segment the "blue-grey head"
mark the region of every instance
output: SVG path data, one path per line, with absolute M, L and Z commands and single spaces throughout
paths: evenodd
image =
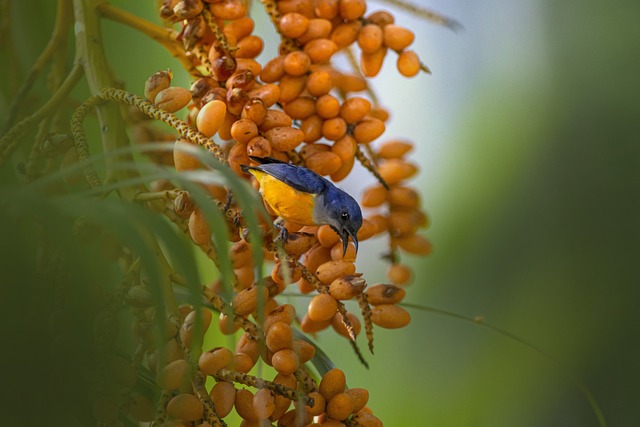
M 317 224 L 327 224 L 331 226 L 341 238 L 343 245 L 343 257 L 347 250 L 349 236 L 353 241 L 357 253 L 358 247 L 357 232 L 361 228 L 363 220 L 362 213 L 359 205 L 355 199 L 341 189 L 332 185 L 325 192 L 318 195 L 316 201 L 314 209 L 314 221 Z

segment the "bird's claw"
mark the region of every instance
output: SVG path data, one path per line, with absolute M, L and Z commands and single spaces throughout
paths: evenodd
M 284 221 L 279 220 L 275 220 L 277 221 L 274 221 L 274 226 L 278 231 L 278 236 L 277 234 L 276 240 L 282 242 L 280 243 L 285 244 L 288 240 L 288 234 L 289 234 L 288 230 L 284 225 Z

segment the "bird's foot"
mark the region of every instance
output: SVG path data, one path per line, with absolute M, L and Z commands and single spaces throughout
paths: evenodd
M 274 226 L 278 231 L 278 235 L 276 238 L 277 241 L 279 241 L 283 244 L 285 244 L 288 240 L 288 231 L 284 224 L 285 221 L 281 218 L 279 218 L 274 221 Z

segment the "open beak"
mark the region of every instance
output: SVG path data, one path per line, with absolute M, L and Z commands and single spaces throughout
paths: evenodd
M 346 254 L 346 253 L 348 245 L 348 240 L 350 236 L 353 241 L 355 246 L 356 253 L 357 255 L 358 247 L 358 243 L 357 236 L 350 231 L 345 229 L 343 229 L 340 237 L 343 243 L 343 258 Z

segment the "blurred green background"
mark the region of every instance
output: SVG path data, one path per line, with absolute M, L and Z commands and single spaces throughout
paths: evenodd
M 415 48 L 434 73 L 405 80 L 396 75 L 392 56 L 373 83 L 383 103 L 393 114 L 385 136 L 413 139 L 422 173 L 417 182 L 433 224 L 426 232 L 435 248 L 428 259 L 405 258 L 417 271 L 406 301 L 483 318 L 541 347 L 584 381 L 600 404 L 610 426 L 640 426 L 637 400 L 640 394 L 640 326 L 635 313 L 640 300 L 639 242 L 640 238 L 640 82 L 640 2 L 633 0 L 506 1 L 435 0 L 418 2 L 460 20 L 465 29 L 457 33 L 422 22 L 407 12 L 395 11 L 397 21 L 416 32 Z M 597 426 L 597 421 L 580 390 L 540 354 L 488 329 L 423 311 L 412 311 L 412 325 L 400 331 L 376 330 L 376 356 L 369 356 L 371 370 L 360 367 L 345 342 L 328 334 L 318 341 L 347 374 L 349 385 L 371 390 L 370 405 L 387 426 Z M 180 69 L 178 63 L 139 34 L 112 22 L 104 25 L 110 60 L 116 73 L 127 89 L 140 93 L 147 76 L 160 68 Z M 52 2 L 13 2 L 12 20 L 30 23 L 12 34 L 19 48 L 19 67 L 27 69 L 49 37 L 52 20 Z M 372 283 L 385 278 L 381 263 L 366 261 L 379 255 L 379 244 L 364 244 L 358 267 Z M 112 3 L 151 18 L 155 16 L 153 1 L 116 1 Z M 274 36 L 263 21 L 257 27 L 269 45 L 263 57 L 275 54 Z M 356 195 L 371 178 L 364 174 L 349 179 L 345 186 Z M 369 1 L 369 10 L 392 7 L 385 3 Z M 6 95 L 12 66 L 1 83 Z M 3 112 L 10 100 L 3 95 L 0 105 Z

